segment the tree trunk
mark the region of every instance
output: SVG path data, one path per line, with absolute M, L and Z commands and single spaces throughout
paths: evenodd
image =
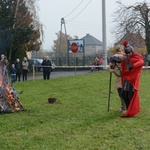
M 11 61 L 12 49 L 9 51 L 9 55 L 8 58 L 10 65 L 11 63 Z
M 145 41 L 146 43 L 147 53 L 150 54 L 150 25 L 148 25 L 146 29 Z

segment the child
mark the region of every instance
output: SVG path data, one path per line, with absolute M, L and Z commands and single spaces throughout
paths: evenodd
M 13 63 L 12 66 L 10 70 L 11 79 L 11 83 L 15 82 L 16 80 L 16 72 L 15 65 Z
M 95 71 L 96 70 L 96 66 L 95 68 L 96 64 L 95 60 L 92 64 L 92 66 L 89 73 Z

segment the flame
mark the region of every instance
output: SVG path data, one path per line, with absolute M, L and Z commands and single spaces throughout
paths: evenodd
M 18 110 L 24 110 L 24 108 L 20 102 L 16 92 L 14 88 L 9 84 L 8 80 L 7 69 L 7 65 L 8 65 L 5 60 L 1 60 L 0 63 L 0 112 L 14 112 Z

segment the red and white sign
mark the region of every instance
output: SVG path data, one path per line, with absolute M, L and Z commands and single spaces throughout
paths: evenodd
M 71 51 L 74 53 L 76 53 L 78 50 L 78 45 L 76 43 L 72 43 L 70 49 L 71 47 Z

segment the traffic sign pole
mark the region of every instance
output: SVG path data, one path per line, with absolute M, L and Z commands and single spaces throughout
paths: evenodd
M 74 56 L 75 56 L 75 77 L 76 75 L 76 52 Z

